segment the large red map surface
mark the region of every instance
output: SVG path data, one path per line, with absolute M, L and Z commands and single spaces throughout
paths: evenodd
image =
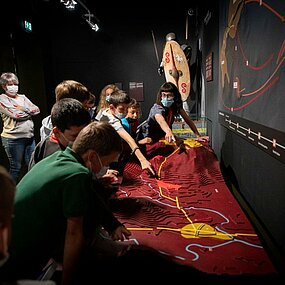
M 147 154 L 157 173 L 157 177 L 151 177 L 148 173 L 144 172 L 136 162 L 128 162 L 124 170 L 123 181 L 117 194 L 121 202 L 121 206 L 115 212 L 116 216 L 131 230 L 132 234 L 129 243 L 147 246 L 156 250 L 172 258 L 175 262 L 185 265 L 190 265 L 206 273 L 235 275 L 247 273 L 254 274 L 261 274 L 274 273 L 275 269 L 250 221 L 228 188 L 222 175 L 217 157 L 207 143 L 200 143 L 192 139 L 186 139 L 180 148 L 175 145 L 167 144 L 163 141 L 148 147 Z

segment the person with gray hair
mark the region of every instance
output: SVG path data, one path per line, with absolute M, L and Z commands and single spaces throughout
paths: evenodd
M 19 81 L 17 76 L 13 73 L 8 72 L 2 74 L 0 78 L 0 84 L 5 92 L 0 95 L 0 111 L 3 122 L 3 130 L 1 134 L 1 140 L 9 161 L 9 171 L 15 182 L 17 183 L 19 179 L 19 175 L 22 167 L 22 161 L 24 161 L 26 166 L 28 166 L 32 153 L 35 147 L 34 128 L 32 117 L 40 113 L 40 109 L 23 94 L 18 94 L 18 89 Z
M 75 139 L 80 131 L 87 125 L 91 122 L 91 118 L 89 113 L 87 109 L 78 100 L 71 98 L 63 98 L 55 103 L 52 108 L 51 113 L 51 122 L 53 127 L 51 135 L 42 141 L 37 144 L 33 153 L 32 154 L 29 165 L 28 170 L 32 168 L 34 164 L 56 151 L 65 149 L 67 145 L 71 144 Z

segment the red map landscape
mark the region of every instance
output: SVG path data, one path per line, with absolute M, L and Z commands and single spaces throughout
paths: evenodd
M 126 225 L 133 233 L 128 243 L 143 245 L 154 249 L 172 258 L 175 262 L 185 265 L 190 265 L 206 273 L 235 275 L 247 273 L 256 274 L 274 273 L 275 269 L 250 221 L 228 188 L 222 175 L 217 157 L 211 148 L 207 143 L 201 143 L 192 139 L 185 139 L 183 145 L 179 147 L 171 144 L 167 144 L 163 141 L 148 147 L 147 154 L 158 176 L 153 178 L 146 172 L 141 170 L 140 166 L 135 162 L 129 162 L 124 169 L 123 180 L 117 194 L 121 204 L 115 213 L 118 219 Z

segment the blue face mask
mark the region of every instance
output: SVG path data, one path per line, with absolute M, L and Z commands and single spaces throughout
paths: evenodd
M 121 120 L 122 119 L 126 116 L 124 113 L 118 113 L 114 115 L 116 116 L 116 117 Z
M 174 103 L 174 99 L 164 98 L 160 100 L 162 101 L 161 102 L 163 106 L 168 108 L 169 107 Z
M 109 94 L 107 95 L 106 96 L 106 100 L 109 104 L 111 96 L 110 94 Z

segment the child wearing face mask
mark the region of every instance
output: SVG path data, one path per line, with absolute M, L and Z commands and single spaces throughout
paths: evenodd
M 176 138 L 172 131 L 172 125 L 176 117 L 181 116 L 191 129 L 198 138 L 202 137 L 201 136 L 197 128 L 191 118 L 187 114 L 183 108 L 183 104 L 182 100 L 181 95 L 176 85 L 170 82 L 165 82 L 167 83 L 162 84 L 157 94 L 156 102 L 150 110 L 147 120 L 140 125 L 138 131 L 142 137 L 151 137 L 154 143 L 164 138 L 168 142 L 175 142 Z
M 115 91 L 119 90 L 119 88 L 114 84 L 107 84 L 109 85 L 105 85 L 101 91 L 98 97 L 99 99 L 98 107 L 96 109 L 96 115 L 95 119 L 99 121 L 102 115 L 102 112 L 109 107 L 109 105 L 108 101 L 110 97 L 110 93 L 111 94 Z
M 55 103 L 52 108 L 51 113 L 51 122 L 53 127 L 52 132 L 48 137 L 41 141 L 37 144 L 29 162 L 29 170 L 37 163 L 44 158 L 59 150 L 63 150 L 74 141 L 80 131 L 87 125 L 91 122 L 91 118 L 88 110 L 84 107 L 82 103 L 75 99 L 71 98 L 63 98 Z
M 85 264 L 89 264 L 96 269 L 94 261 L 109 257 L 111 261 L 119 254 L 130 248 L 128 244 L 120 243 L 116 241 L 124 241 L 132 234 L 112 213 L 98 192 L 97 186 L 92 178 L 92 173 L 98 173 L 103 166 L 107 166 L 112 162 L 117 160 L 119 155 L 122 150 L 121 139 L 113 127 L 106 123 L 100 122 L 92 122 L 82 129 L 70 148 L 68 145 L 64 151 L 58 151 L 50 155 L 34 166 L 17 185 L 13 214 L 12 225 L 13 232 L 9 247 L 10 257 L 2 269 L 7 280 L 22 279 L 32 279 L 38 275 L 43 267 L 50 258 L 62 263 L 62 272 L 58 284 L 81 284 L 77 279 L 84 274 Z M 105 232 L 106 241 L 101 239 L 100 232 Z M 104 245 L 109 255 L 102 251 Z
M 83 104 L 77 100 L 72 98 L 63 98 L 55 103 L 52 108 L 50 117 L 53 128 L 51 135 L 38 143 L 31 157 L 28 170 L 30 171 L 33 166 L 41 160 L 57 151 L 61 151 L 65 150 L 67 146 L 71 146 L 81 130 L 91 122 L 90 114 Z M 103 185 L 101 193 L 107 197 L 115 191 L 114 184 L 118 183 L 117 171 L 105 166 L 101 165 L 101 169 L 98 173 L 94 174 L 94 178 L 100 179 L 100 183 Z M 101 164 L 100 158 L 98 158 L 98 159 Z
M 1 140 L 9 161 L 9 171 L 15 182 L 18 182 L 20 171 L 22 167 L 22 160 L 28 166 L 31 155 L 35 147 L 34 130 L 34 125 L 32 117 L 40 113 L 40 109 L 34 104 L 23 94 L 18 94 L 18 89 L 19 81 L 17 76 L 13 73 L 6 72 L 2 74 L 0 78 L 0 84 L 5 92 L 0 95 L 0 111 L 3 122 L 3 130 L 1 134 Z
M 131 99 L 127 93 L 121 90 L 117 90 L 112 93 L 108 99 L 109 107 L 103 111 L 101 116 L 100 121 L 105 121 L 112 125 L 118 133 L 124 142 L 128 145 L 127 147 L 131 149 L 131 153 L 135 155 L 139 161 L 143 170 L 148 170 L 151 174 L 155 174 L 150 162 L 144 156 L 135 140 L 125 129 L 122 124 L 122 119 L 126 116 L 127 112 L 128 104 L 130 103 Z
M 126 117 L 121 120 L 123 126 L 128 133 L 137 141 L 138 145 L 142 145 L 147 144 L 152 142 L 152 139 L 149 137 L 144 138 L 140 140 L 137 140 L 137 128 L 139 124 L 139 119 L 141 115 L 141 111 L 139 102 L 136 101 L 136 99 L 132 98 L 130 103 L 129 104 L 127 109 L 127 113 Z

